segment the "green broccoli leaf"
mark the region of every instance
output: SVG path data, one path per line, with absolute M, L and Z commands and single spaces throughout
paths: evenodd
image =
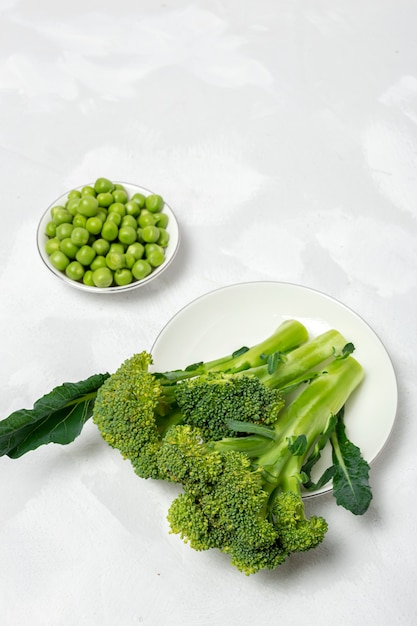
M 288 449 L 292 455 L 296 456 L 300 456 L 305 454 L 307 447 L 307 438 L 303 433 L 302 435 L 296 436 L 288 437 Z
M 80 433 L 85 423 L 91 416 L 97 390 L 99 389 L 109 375 L 109 373 L 94 375 L 82 381 L 75 383 L 65 383 L 55 388 L 35 402 L 32 409 L 19 409 L 0 422 L 0 456 L 7 455 L 11 458 L 18 458 L 27 452 L 49 443 L 67 444 L 73 441 Z
M 249 351 L 249 347 L 245 346 L 242 346 L 242 347 L 236 350 L 232 353 L 232 357 L 233 359 L 238 357 L 244 354 Z
M 332 447 L 333 467 L 333 493 L 337 503 L 356 515 L 361 515 L 365 513 L 372 499 L 372 494 L 369 482 L 369 474 L 370 466 L 362 456 L 360 449 L 349 440 L 345 431 L 345 426 L 340 416 L 330 439 Z

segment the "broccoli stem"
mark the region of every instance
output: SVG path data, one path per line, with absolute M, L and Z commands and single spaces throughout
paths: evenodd
M 264 470 L 265 480 L 280 486 L 282 490 L 289 490 L 293 489 L 295 479 L 299 481 L 300 472 L 306 458 L 320 435 L 326 430 L 329 419 L 340 411 L 352 393 L 362 380 L 364 375 L 363 368 L 352 356 L 342 359 L 337 359 L 328 364 L 326 371 L 316 378 L 307 386 L 301 392 L 284 410 L 274 428 L 276 435 L 276 442 L 265 442 L 265 452 L 256 459 L 256 465 Z M 298 455 L 292 455 L 289 446 L 289 442 L 300 436 L 305 436 L 305 444 L 302 452 Z
M 234 353 L 229 358 L 223 359 L 206 364 L 205 371 L 221 371 L 233 373 L 261 366 L 265 363 L 266 357 L 277 352 L 284 354 L 297 348 L 308 340 L 308 332 L 304 325 L 296 320 L 286 320 L 279 326 L 273 334 L 256 345 L 246 350 L 240 350 Z
M 267 364 L 245 372 L 253 374 L 259 378 L 267 387 L 280 389 L 283 392 L 291 390 L 302 382 L 307 381 L 317 373 L 310 371 L 315 367 L 319 366 L 329 359 L 342 354 L 347 341 L 339 331 L 332 329 L 321 334 L 305 344 L 281 356 L 280 361 L 274 371 L 271 372 Z
M 161 384 L 165 386 L 178 381 L 213 372 L 225 372 L 236 373 L 252 368 L 256 368 L 266 363 L 267 357 L 275 353 L 285 354 L 305 343 L 308 339 L 308 332 L 304 325 L 298 321 L 290 319 L 281 323 L 272 335 L 252 347 L 243 347 L 228 355 L 209 361 L 192 364 L 183 369 L 166 372 L 158 372 L 153 374 L 160 379 Z

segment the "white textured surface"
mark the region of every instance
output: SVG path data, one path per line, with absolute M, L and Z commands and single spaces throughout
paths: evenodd
M 247 577 L 232 569 L 219 553 L 195 553 L 166 531 L 165 513 L 174 493 L 166 486 L 138 480 L 117 453 L 104 445 L 92 425 L 69 447 L 47 446 L 17 461 L 0 458 L 0 620 L 3 626 L 85 626 L 269 624 L 410 625 L 417 616 L 415 577 L 416 406 L 417 190 L 417 4 L 409 0 L 215 1 L 75 0 L 71 2 L 0 0 L 0 165 L 2 192 L 0 259 L 1 417 L 26 406 L 64 380 L 79 380 L 95 372 L 111 370 L 137 349 L 149 349 L 161 328 L 186 303 L 211 289 L 237 282 L 266 279 L 298 283 L 325 292 L 350 306 L 374 328 L 390 352 L 399 380 L 399 412 L 394 432 L 372 471 L 374 500 L 368 514 L 358 519 L 334 506 L 330 495 L 311 502 L 310 511 L 324 513 L 331 527 L 325 543 L 316 551 L 293 558 L 276 571 Z M 134 182 L 162 192 L 182 224 L 182 247 L 173 266 L 156 283 L 117 298 L 76 292 L 49 275 L 36 255 L 36 224 L 46 205 L 62 191 L 100 176 Z

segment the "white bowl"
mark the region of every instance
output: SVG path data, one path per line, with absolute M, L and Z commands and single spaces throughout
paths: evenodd
M 55 268 L 51 263 L 48 255 L 45 249 L 45 245 L 48 239 L 45 230 L 46 225 L 51 219 L 51 209 L 58 205 L 63 206 L 67 200 L 69 191 L 56 199 L 47 209 L 40 220 L 37 231 L 37 246 L 41 257 L 45 265 L 55 276 L 71 286 L 83 291 L 98 293 L 117 293 L 124 292 L 135 289 L 149 283 L 157 278 L 165 271 L 175 258 L 179 247 L 180 239 L 179 229 L 177 220 L 170 206 L 164 200 L 164 206 L 162 210 L 169 218 L 167 229 L 169 236 L 169 241 L 167 246 L 164 250 L 165 254 L 165 258 L 162 264 L 157 267 L 147 276 L 140 280 L 135 280 L 127 285 L 121 286 L 111 286 L 106 288 L 94 287 L 68 278 L 65 273 Z M 146 196 L 157 193 L 140 186 L 128 183 L 120 182 L 128 193 L 130 199 L 134 193 L 141 193 Z M 81 190 L 84 185 L 72 189 L 77 189 Z M 86 183 L 86 185 L 94 186 L 94 183 Z

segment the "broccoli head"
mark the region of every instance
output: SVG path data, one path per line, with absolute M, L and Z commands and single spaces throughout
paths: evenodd
M 274 425 L 259 428 L 257 434 L 205 442 L 200 429 L 189 425 L 178 425 L 171 428 L 164 438 L 159 457 L 159 470 L 166 478 L 182 485 L 183 493 L 174 500 L 167 515 L 171 530 L 197 550 L 215 548 L 229 555 L 232 564 L 245 574 L 252 574 L 262 569 L 273 569 L 292 553 L 302 552 L 315 548 L 324 540 L 328 526 L 326 520 L 318 516 L 307 516 L 301 490 L 303 469 L 318 439 L 331 436 L 332 416 L 338 413 L 362 379 L 363 370 L 357 361 L 349 356 L 333 361 L 290 402 Z
M 277 419 L 284 405 L 284 400 L 279 390 L 274 388 L 269 388 L 255 376 L 220 373 L 211 373 L 206 376 L 201 376 L 183 381 L 177 385 L 175 397 L 185 422 L 199 428 L 205 440 L 224 438 L 236 434 L 227 425 L 228 419 L 235 419 L 246 422 L 273 424 Z
M 157 454 L 160 444 L 160 435 L 156 418 L 158 405 L 162 394 L 162 389 L 158 381 L 148 370 L 153 358 L 148 353 L 142 352 L 126 360 L 105 382 L 98 390 L 93 413 L 93 419 L 105 441 L 112 447 L 118 449 L 123 457 L 130 460 L 136 473 L 143 478 L 159 478 L 159 473 L 157 461 Z

